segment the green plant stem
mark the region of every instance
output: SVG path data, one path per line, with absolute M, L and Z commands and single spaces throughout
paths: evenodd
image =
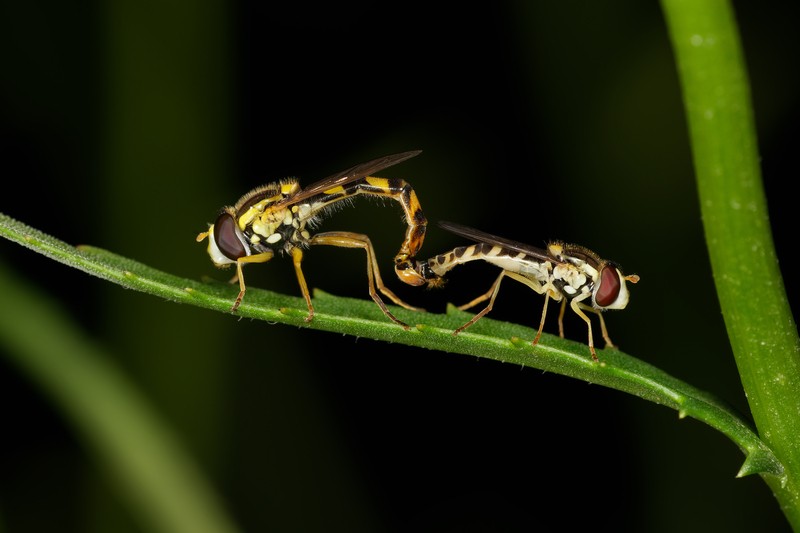
M 642 361 L 613 349 L 599 350 L 600 363 L 593 362 L 586 345 L 544 334 L 535 349 L 530 342 L 536 332 L 531 328 L 484 318 L 466 331 L 455 337 L 451 333 L 472 315 L 452 309 L 445 315 L 416 312 L 393 306 L 392 311 L 398 318 L 416 326 L 407 330 L 388 320 L 372 301 L 334 297 L 316 290 L 314 297 L 316 315 L 311 324 L 305 321 L 308 312 L 303 299 L 248 287 L 245 299 L 236 314 L 240 316 L 455 353 L 467 354 L 540 369 L 620 390 L 677 410 L 681 417 L 691 417 L 704 422 L 728 436 L 745 453 L 746 459 L 739 472 L 740 476 L 756 473 L 781 480 L 784 468 L 753 431 L 748 421 L 714 396 L 691 386 Z M 219 283 L 206 284 L 173 276 L 104 250 L 85 246 L 78 249 L 0 214 L 0 235 L 69 265 L 126 287 L 156 295 L 167 299 L 229 313 L 239 286 Z
M 734 15 L 730 2 L 723 0 L 662 0 L 679 71 L 690 134 L 704 228 L 720 304 L 733 351 L 755 423 L 763 440 L 769 444 L 786 468 L 787 476 L 783 484 L 772 478 L 766 479 L 795 530 L 800 530 L 800 420 L 800 340 L 787 300 L 770 230 L 767 206 L 762 184 L 748 80 Z

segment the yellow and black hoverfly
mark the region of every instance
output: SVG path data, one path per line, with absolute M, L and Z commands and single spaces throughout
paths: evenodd
M 422 151 L 409 151 L 375 159 L 355 166 L 321 180 L 303 189 L 296 178 L 290 178 L 255 188 L 240 198 L 235 205 L 224 207 L 208 230 L 197 235 L 198 243 L 208 237 L 208 253 L 216 267 L 236 266 L 236 274 L 231 283 L 239 282 L 240 291 L 230 310 L 234 313 L 242 301 L 246 290 L 242 270 L 245 264 L 268 262 L 278 253 L 291 256 L 301 291 L 308 308 L 307 322 L 314 318 L 314 309 L 301 265 L 305 250 L 311 245 L 328 245 L 349 248 L 360 248 L 366 250 L 369 294 L 388 318 L 407 329 L 408 325 L 399 320 L 390 312 L 377 291 L 381 292 L 396 304 L 408 309 L 421 310 L 404 302 L 385 286 L 381 278 L 375 253 L 370 239 L 364 234 L 340 231 L 311 234 L 310 230 L 318 225 L 323 217 L 331 211 L 335 203 L 350 199 L 359 194 L 383 197 L 399 201 L 404 211 L 404 217 L 408 227 L 400 249 L 394 259 L 396 275 L 408 285 L 420 286 L 426 282 L 415 270 L 415 256 L 423 244 L 427 223 L 415 192 L 409 183 L 402 179 L 374 177 L 370 175 L 418 155 Z
M 549 299 L 562 303 L 559 315 L 559 335 L 564 338 L 563 319 L 567 301 L 572 310 L 585 321 L 588 327 L 588 344 L 592 358 L 598 360 L 594 346 L 591 321 L 584 311 L 595 313 L 599 317 L 602 335 L 608 348 L 614 346 L 610 339 L 601 312 L 607 309 L 625 309 L 629 300 L 629 293 L 626 282 L 636 283 L 640 280 L 638 275 L 624 275 L 617 264 L 600 258 L 596 253 L 582 246 L 557 241 L 549 243 L 546 250 L 486 233 L 482 231 L 451 222 L 440 222 L 440 227 L 479 244 L 459 247 L 416 264 L 417 271 L 431 287 L 442 284 L 444 275 L 458 265 L 477 260 L 482 260 L 500 267 L 502 271 L 486 293 L 459 307 L 462 311 L 488 300 L 488 304 L 470 320 L 452 333 L 458 334 L 476 322 L 492 309 L 502 278 L 509 277 L 518 281 L 545 297 L 539 328 L 532 344 L 537 345 L 544 325 Z

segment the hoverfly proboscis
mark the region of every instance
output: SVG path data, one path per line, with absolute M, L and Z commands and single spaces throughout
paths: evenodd
M 381 278 L 373 245 L 367 235 L 343 231 L 326 232 L 312 235 L 310 230 L 318 225 L 322 217 L 330 212 L 334 204 L 360 194 L 389 198 L 401 203 L 408 228 L 400 249 L 394 259 L 396 275 L 406 284 L 417 286 L 427 283 L 415 270 L 415 256 L 423 244 L 427 223 L 414 189 L 404 179 L 375 177 L 370 175 L 418 155 L 422 151 L 416 150 L 381 157 L 355 166 L 314 183 L 303 189 L 296 178 L 289 178 L 255 188 L 244 195 L 232 206 L 223 207 L 213 224 L 195 238 L 199 242 L 208 238 L 208 253 L 213 263 L 219 267 L 236 266 L 236 274 L 231 282 L 239 281 L 240 291 L 231 308 L 231 312 L 235 312 L 243 300 L 246 289 L 242 269 L 246 264 L 268 262 L 277 254 L 287 254 L 292 258 L 297 279 L 308 309 L 307 323 L 314 318 L 314 309 L 308 287 L 301 266 L 305 250 L 312 245 L 324 245 L 364 249 L 367 255 L 367 270 L 370 295 L 388 318 L 407 329 L 408 325 L 396 318 L 389 310 L 379 295 L 379 291 L 397 305 L 413 310 L 421 310 L 404 302 L 385 286 Z
M 445 253 L 417 263 L 417 272 L 432 286 L 441 284 L 446 273 L 458 265 L 477 260 L 482 260 L 502 268 L 501 272 L 487 292 L 457 308 L 463 311 L 488 300 L 488 304 L 470 320 L 453 332 L 454 336 L 472 325 L 492 309 L 501 282 L 506 276 L 518 281 L 545 297 L 539 328 L 532 344 L 536 346 L 543 330 L 549 299 L 562 303 L 559 318 L 559 335 L 564 338 L 563 318 L 568 301 L 572 310 L 586 322 L 588 329 L 588 344 L 592 358 L 598 361 L 594 345 L 591 322 L 585 311 L 595 313 L 599 318 L 602 335 L 607 347 L 615 347 L 609 337 L 602 313 L 605 309 L 625 309 L 629 300 L 629 293 L 626 282 L 636 283 L 640 280 L 638 275 L 624 275 L 619 265 L 599 257 L 596 253 L 582 246 L 555 241 L 548 244 L 546 250 L 486 233 L 482 231 L 451 222 L 439 222 L 443 229 L 477 243 L 472 245 L 459 247 Z

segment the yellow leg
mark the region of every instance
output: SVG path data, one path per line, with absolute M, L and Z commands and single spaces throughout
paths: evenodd
M 314 310 L 306 281 L 301 266 L 303 258 L 303 251 L 300 247 L 296 247 L 291 250 L 293 263 L 297 279 L 303 296 L 306 302 L 309 313 L 305 319 L 306 322 L 312 322 L 314 315 Z
M 471 301 L 458 307 L 458 309 L 463 311 L 469 309 L 482 302 L 490 298 L 493 298 L 497 291 L 496 287 L 499 285 L 500 281 L 504 276 L 506 272 L 501 272 L 500 276 L 499 276 L 486 293 L 477 297 Z
M 236 263 L 237 272 L 231 282 L 236 282 L 237 278 L 240 286 L 240 291 L 231 309 L 231 312 L 235 312 L 241 303 L 245 293 L 246 289 L 242 270 L 244 265 L 250 263 L 261 263 L 268 262 L 274 256 L 274 252 L 265 252 L 263 253 L 249 256 L 245 256 L 238 259 Z
M 326 232 L 314 236 L 309 242 L 313 245 L 326 245 L 350 248 L 360 248 L 365 250 L 367 257 L 368 289 L 371 297 L 389 319 L 409 330 L 409 326 L 395 317 L 389 310 L 378 293 L 379 291 L 389 298 L 396 304 L 410 310 L 423 311 L 404 302 L 385 286 L 381 277 L 373 246 L 366 235 L 347 232 Z
M 604 339 L 606 343 L 606 347 L 612 348 L 616 347 L 611 340 L 609 336 L 603 316 L 601 312 L 597 309 L 596 313 L 599 319 L 601 327 L 601 332 Z
M 580 307 L 585 310 L 596 314 L 599 320 L 601 328 L 601 333 L 604 339 L 607 348 L 613 348 L 617 346 L 611 341 L 609 336 L 602 312 L 599 310 L 589 306 L 581 303 Z
M 594 347 L 592 329 L 591 322 L 589 318 L 581 309 L 582 306 L 585 309 L 595 312 L 597 311 L 592 308 L 581 304 L 577 301 L 573 300 L 570 305 L 574 312 L 580 316 L 586 323 L 588 328 L 588 342 L 591 355 L 594 360 L 598 362 L 598 358 Z
M 476 322 L 492 309 L 496 297 L 499 291 L 500 282 L 506 276 L 506 271 L 502 271 L 487 293 L 477 298 L 468 304 L 459 308 L 459 309 L 471 307 L 477 303 L 489 299 L 489 304 L 482 310 L 474 316 L 466 323 L 454 331 L 453 334 L 456 335 L 472 325 Z
M 538 343 L 544 326 L 550 295 L 549 291 L 545 291 L 545 298 L 539 327 L 536 336 L 532 342 L 532 346 L 536 346 Z
M 558 321 L 559 331 L 560 338 L 564 338 L 564 332 L 563 319 L 565 314 L 566 306 L 566 302 L 567 304 L 566 298 L 564 298 L 561 305 L 559 315 Z

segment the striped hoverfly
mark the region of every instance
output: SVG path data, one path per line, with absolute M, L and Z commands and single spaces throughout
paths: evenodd
M 310 234 L 312 229 L 341 202 L 346 202 L 358 195 L 368 195 L 396 200 L 402 206 L 407 229 L 400 249 L 394 259 L 396 275 L 406 284 L 417 286 L 427 283 L 415 270 L 415 256 L 423 244 L 427 223 L 414 189 L 403 179 L 374 177 L 373 174 L 418 155 L 422 151 L 410 151 L 382 157 L 357 165 L 302 188 L 296 178 L 289 178 L 255 188 L 244 195 L 232 206 L 223 207 L 213 224 L 195 238 L 199 242 L 208 238 L 208 253 L 215 266 L 223 268 L 236 265 L 236 274 L 230 283 L 239 282 L 240 290 L 231 308 L 231 312 L 235 312 L 243 300 L 246 289 L 242 269 L 247 264 L 268 262 L 276 255 L 289 255 L 292 259 L 297 279 L 308 309 L 307 322 L 311 321 L 315 313 L 307 283 L 301 267 L 305 251 L 312 245 L 327 245 L 348 248 L 360 248 L 366 251 L 369 294 L 388 318 L 407 329 L 408 325 L 396 318 L 389 310 L 380 296 L 379 292 L 396 304 L 411 310 L 421 310 L 402 301 L 382 281 L 373 245 L 367 235 L 343 231 Z
M 638 275 L 624 275 L 617 264 L 601 258 L 595 253 L 582 246 L 555 241 L 548 244 L 546 250 L 486 233 L 482 231 L 451 222 L 441 222 L 439 226 L 448 231 L 477 243 L 472 245 L 458 247 L 448 252 L 417 263 L 417 270 L 430 286 L 443 284 L 443 276 L 458 265 L 477 260 L 485 261 L 501 268 L 501 272 L 487 292 L 457 308 L 464 311 L 488 300 L 488 304 L 472 318 L 454 331 L 454 336 L 471 326 L 492 309 L 502 280 L 507 277 L 520 282 L 545 297 L 539 328 L 532 344 L 536 346 L 541 336 L 550 299 L 561 303 L 559 318 L 559 335 L 564 338 L 563 319 L 567 303 L 574 312 L 586 322 L 588 329 L 588 344 L 592 358 L 598 360 L 594 345 L 591 321 L 585 312 L 595 313 L 599 318 L 602 335 L 607 347 L 614 346 L 608 334 L 602 312 L 607 309 L 625 309 L 629 300 L 629 293 L 626 282 L 636 283 L 640 280 Z

